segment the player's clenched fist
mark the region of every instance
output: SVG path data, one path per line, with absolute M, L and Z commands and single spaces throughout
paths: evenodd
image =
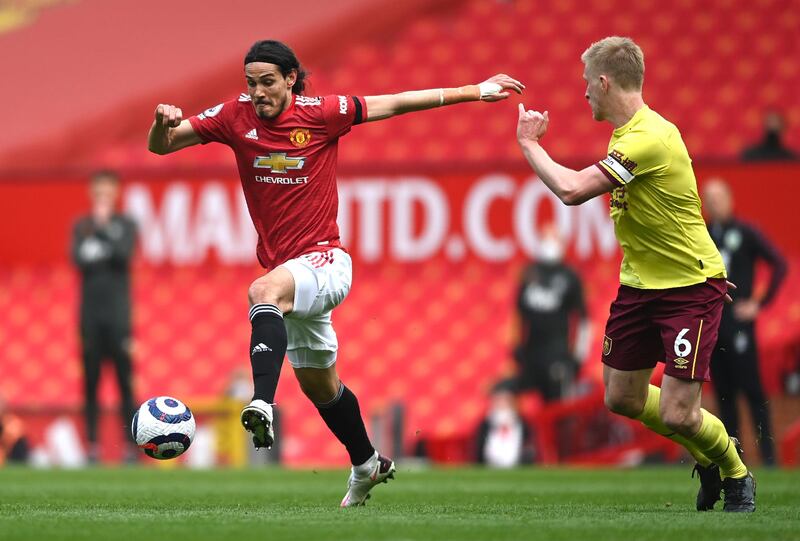
M 548 112 L 541 113 L 537 111 L 530 110 L 526 110 L 522 104 L 519 104 L 519 114 L 517 130 L 517 138 L 519 143 L 530 142 L 537 142 L 543 137 L 547 130 L 549 119 Z
M 182 120 L 182 110 L 179 108 L 172 105 L 164 104 L 159 104 L 156 109 L 155 114 L 155 119 L 157 126 L 164 127 L 174 128 L 179 126 Z

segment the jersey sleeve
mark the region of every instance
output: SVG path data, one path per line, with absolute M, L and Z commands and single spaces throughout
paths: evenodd
M 668 147 L 660 140 L 651 134 L 640 132 L 630 132 L 621 137 L 615 142 L 606 158 L 600 161 L 596 165 L 612 183 L 618 186 L 627 185 L 638 177 L 666 170 L 670 164 L 671 157 Z
M 230 140 L 229 120 L 235 106 L 235 102 L 225 102 L 209 108 L 203 112 L 188 119 L 194 131 L 199 137 L 203 144 L 211 142 L 216 142 L 227 144 Z
M 323 120 L 329 135 L 332 139 L 340 137 L 349 132 L 352 126 L 359 124 L 365 121 L 367 117 L 367 113 L 365 101 L 362 97 L 339 95 L 330 95 L 322 98 L 322 110 Z

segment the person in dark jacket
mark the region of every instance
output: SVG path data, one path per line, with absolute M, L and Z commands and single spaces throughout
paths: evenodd
M 134 412 L 133 390 L 132 392 L 130 266 L 137 235 L 135 222 L 115 210 L 119 194 L 119 177 L 112 171 L 99 171 L 92 176 L 90 184 L 91 213 L 77 220 L 73 232 L 71 254 L 81 278 L 80 331 L 85 382 L 85 411 L 90 463 L 98 460 L 97 426 L 98 416 L 97 392 L 101 363 L 108 358 L 114 363 L 122 404 L 122 414 L 127 427 Z M 125 458 L 132 458 L 133 454 L 131 449 Z M 130 431 L 126 429 L 127 438 L 131 440 Z
M 540 392 L 545 401 L 557 400 L 571 395 L 581 363 L 585 360 L 589 342 L 589 326 L 581 279 L 575 270 L 563 262 L 564 243 L 553 225 L 543 227 L 537 260 L 525 267 L 517 296 L 517 305 L 521 326 L 521 340 L 514 353 L 518 366 L 518 374 L 515 380 L 518 393 L 533 389 Z
M 23 422 L 21 418 L 9 411 L 4 397 L 0 394 L 0 466 L 7 464 L 25 464 L 29 457 L 30 447 Z
M 786 261 L 768 239 L 754 226 L 736 218 L 733 211 L 733 199 L 729 186 L 721 179 L 712 179 L 705 184 L 703 204 L 707 217 L 709 231 L 725 262 L 729 280 L 737 285 L 734 303 L 724 306 L 718 342 L 711 361 L 712 381 L 715 387 L 722 421 L 730 434 L 737 435 L 739 431 L 737 397 L 741 392 L 746 397 L 754 423 L 762 459 L 765 464 L 774 464 L 775 458 L 768 403 L 762 385 L 760 376 L 755 323 L 760 311 L 773 300 L 786 274 Z M 759 259 L 771 267 L 771 277 L 765 293 L 759 297 L 754 292 L 754 278 L 756 263 Z
M 790 149 L 785 146 L 783 142 L 782 135 L 785 130 L 785 122 L 783 117 L 780 112 L 773 110 L 765 112 L 764 121 L 764 134 L 762 140 L 755 144 L 744 149 L 741 154 L 742 161 L 762 161 L 793 160 L 797 159 L 797 155 Z

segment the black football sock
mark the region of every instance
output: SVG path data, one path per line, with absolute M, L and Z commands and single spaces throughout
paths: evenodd
M 250 355 L 254 386 L 254 394 L 253 399 L 261 399 L 273 405 L 283 360 L 287 346 L 287 333 L 282 312 L 273 304 L 255 304 L 250 310 L 250 317 L 252 328 L 250 347 Z
M 374 455 L 375 450 L 371 444 L 364 425 L 356 396 L 340 382 L 337 396 L 332 400 L 323 404 L 315 404 L 321 416 L 329 428 L 339 440 L 346 447 L 353 465 L 361 465 Z

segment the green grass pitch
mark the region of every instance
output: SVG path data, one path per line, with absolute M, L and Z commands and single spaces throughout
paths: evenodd
M 345 489 L 347 472 L 273 469 L 196 471 L 146 468 L 94 469 L 72 471 L 0 470 L 0 540 L 82 539 L 127 541 L 140 540 L 261 540 L 265 541 L 358 540 L 612 540 L 659 540 L 706 541 L 800 539 L 800 471 L 757 470 L 759 510 L 753 515 L 724 514 L 720 511 L 697 513 L 693 506 L 698 481 L 689 477 L 689 467 L 653 467 L 625 470 L 539 469 L 496 471 L 477 469 L 408 470 L 400 466 L 395 480 L 376 488 L 366 507 L 342 510 L 337 507 Z

